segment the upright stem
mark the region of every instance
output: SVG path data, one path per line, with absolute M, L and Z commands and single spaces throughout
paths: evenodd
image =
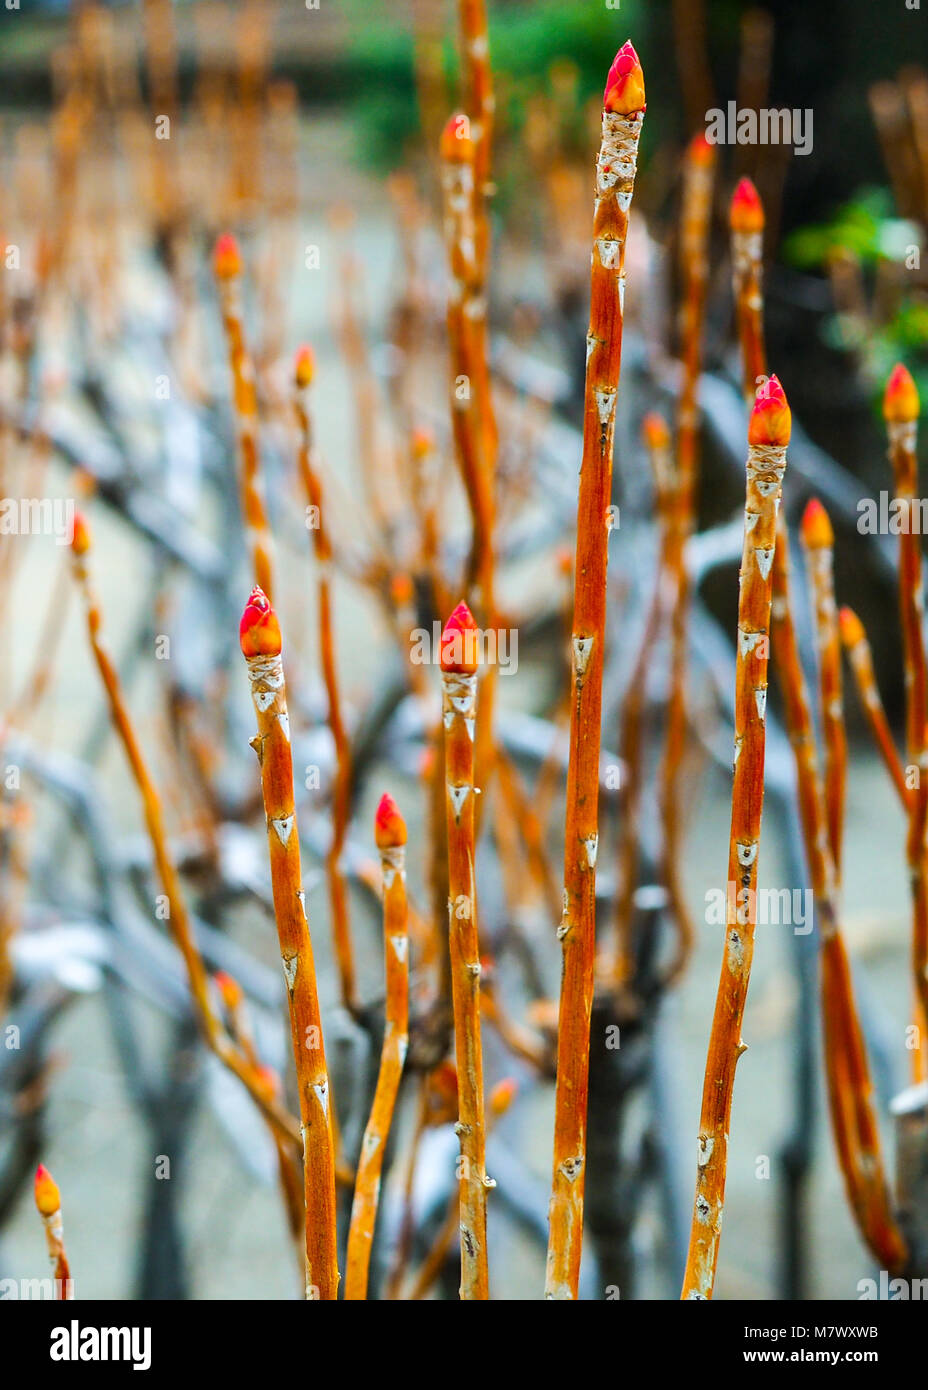
M 256 588 L 242 618 L 242 648 L 247 664 L 258 733 L 252 743 L 259 761 L 266 818 L 273 900 L 289 1005 L 292 1044 L 297 1076 L 303 1146 L 306 1271 L 306 1298 L 335 1300 L 339 1278 L 337 1266 L 334 1145 L 329 1085 L 313 955 L 303 891 L 298 830 L 295 813 L 291 746 L 279 628 L 265 596 Z
M 218 240 L 214 259 L 232 380 L 242 513 L 247 538 L 251 553 L 255 582 L 269 596 L 273 596 L 271 533 L 266 514 L 261 476 L 258 434 L 259 421 L 255 370 L 245 342 L 241 296 L 241 258 L 234 239 L 225 235 Z
M 74 1298 L 73 1283 L 64 1243 L 63 1225 L 59 1190 L 51 1175 L 43 1165 L 39 1165 L 35 1176 L 34 1193 L 36 1205 L 44 1225 L 48 1251 L 54 1274 L 55 1287 L 54 1291 L 56 1300 L 69 1301 Z
M 775 376 L 755 405 L 749 429 L 744 541 L 740 581 L 736 654 L 735 731 L 731 825 L 726 896 L 727 903 L 725 945 L 705 1071 L 698 1144 L 696 1193 L 682 1297 L 686 1299 L 710 1299 L 714 1285 L 723 1212 L 732 1099 L 736 1064 L 746 1047 L 740 1035 L 752 964 L 756 918 L 756 884 L 764 789 L 765 723 L 773 555 L 776 543 L 776 515 L 780 500 L 789 434 L 789 412 Z
M 595 870 L 598 841 L 598 802 L 608 549 L 615 414 L 621 364 L 626 240 L 644 106 L 644 84 L 636 54 L 629 43 L 618 55 L 606 88 L 596 183 L 582 457 L 578 504 L 574 607 L 571 639 L 572 667 L 569 756 L 566 795 L 563 917 L 558 932 L 563 958 L 559 1018 L 553 1170 L 545 1295 L 551 1299 L 577 1299 L 582 1245 L 590 1030 L 595 960 Z
M 905 1243 L 893 1214 L 884 1167 L 865 1043 L 855 1003 L 850 968 L 839 924 L 836 874 L 828 827 L 827 802 L 820 780 L 810 705 L 794 627 L 789 578 L 788 532 L 781 516 L 774 562 L 772 625 L 773 655 L 779 674 L 786 724 L 795 757 L 801 827 L 816 906 L 822 963 L 821 982 L 823 1045 L 829 1107 L 836 1149 L 850 1207 L 863 1239 L 884 1267 L 898 1269 L 905 1261 Z M 811 554 L 823 535 L 804 523 L 807 547 L 812 542 Z
M 356 977 L 351 931 L 347 882 L 341 865 L 350 817 L 352 776 L 351 744 L 343 717 L 334 645 L 331 589 L 332 547 L 325 519 L 321 480 L 315 464 L 312 425 L 308 401 L 309 377 L 305 376 L 306 357 L 303 350 L 298 357 L 296 388 L 294 400 L 299 432 L 299 467 L 312 523 L 310 527 L 317 565 L 318 620 L 323 676 L 326 689 L 329 725 L 335 747 L 336 767 L 332 812 L 332 835 L 326 858 L 326 865 L 333 935 L 343 1003 L 351 1012 L 357 1008 Z
M 480 1003 L 480 965 L 474 861 L 474 737 L 477 687 L 476 660 L 454 655 L 443 659 L 442 686 L 446 790 L 446 817 L 449 873 L 448 912 L 451 975 L 460 1116 L 456 1128 L 460 1144 L 460 1169 L 461 1299 L 487 1299 L 489 1295 L 487 1247 L 487 1189 L 493 1185 L 485 1170 L 485 1128 Z M 448 650 L 449 634 L 475 631 L 469 611 L 461 604 L 447 624 L 442 639 L 443 653 Z
M 814 624 L 819 667 L 820 704 L 825 753 L 824 800 L 828 841 L 837 885 L 841 878 L 841 857 L 847 770 L 847 741 L 844 722 L 840 640 L 834 592 L 834 537 L 827 514 L 817 499 L 812 499 L 806 508 L 801 532 L 814 607 Z
M 370 1257 L 377 1215 L 383 1161 L 406 1056 L 408 1041 L 408 946 L 405 856 L 406 828 L 391 798 L 384 796 L 378 814 L 377 828 L 384 887 L 383 912 L 386 990 L 385 1023 L 380 1066 L 372 1107 L 362 1142 L 348 1240 L 344 1296 L 345 1300 L 366 1299 Z
M 677 580 L 671 624 L 671 668 L 661 808 L 663 827 L 663 871 L 671 901 L 678 940 L 669 973 L 671 979 L 681 974 L 692 948 L 694 929 L 683 891 L 681 871 L 681 815 L 680 776 L 686 747 L 689 584 L 685 563 L 686 542 L 692 527 L 698 484 L 700 423 L 698 389 L 702 357 L 702 334 L 708 273 L 708 242 L 711 218 L 715 151 L 701 134 L 692 140 L 685 158 L 681 236 L 683 283 L 682 337 L 683 383 L 679 402 L 677 439 L 680 503 L 672 536 L 672 564 Z
M 891 376 L 883 399 L 897 499 L 902 505 L 904 523 L 900 535 L 899 587 L 905 668 L 907 752 L 910 764 L 918 771 L 918 782 L 912 801 L 906 850 L 912 894 L 912 964 L 915 986 L 921 1000 L 924 1015 L 928 1017 L 928 864 L 924 847 L 928 822 L 928 753 L 926 749 L 926 714 L 928 710 L 928 672 L 923 631 L 923 598 L 921 538 L 913 516 L 918 484 L 916 446 L 919 405 L 914 383 L 904 367 L 897 367 Z
M 730 212 L 732 272 L 737 327 L 741 356 L 743 393 L 749 408 L 753 403 L 755 393 L 766 373 L 766 357 L 763 322 L 764 305 L 762 285 L 764 210 L 756 190 L 749 179 L 742 179 L 734 191 Z

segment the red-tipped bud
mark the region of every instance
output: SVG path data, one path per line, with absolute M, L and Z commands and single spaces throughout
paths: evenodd
M 671 443 L 670 431 L 664 418 L 656 412 L 649 412 L 642 421 L 642 438 L 649 449 L 656 451 L 668 448 Z
M 608 73 L 604 95 L 604 109 L 610 112 L 627 115 L 646 108 L 644 77 L 637 53 L 629 39 L 618 52 Z
M 845 606 L 839 610 L 839 626 L 841 639 L 844 645 L 849 648 L 855 647 L 862 641 L 866 640 L 866 633 L 863 625 L 857 614 L 850 608 Z
M 414 586 L 411 576 L 403 570 L 393 576 L 390 583 L 390 589 L 391 599 L 395 606 L 399 608 L 409 604 L 412 600 L 414 595 Z
M 295 356 L 294 365 L 294 377 L 297 388 L 302 389 L 310 386 L 314 378 L 315 370 L 315 362 L 313 350 L 310 346 L 304 344 L 299 347 Z
M 883 399 L 883 412 L 885 420 L 889 423 L 909 423 L 918 420 L 920 406 L 918 392 L 911 374 L 902 363 L 898 363 L 893 369 L 888 380 Z
M 60 1209 L 60 1193 L 57 1185 L 49 1172 L 41 1163 L 36 1170 L 34 1185 L 34 1195 L 37 1208 L 42 1217 L 49 1217 Z
M 686 157 L 688 162 L 697 166 L 708 167 L 714 162 L 716 155 L 716 146 L 708 140 L 705 132 L 698 132 L 689 142 Z
M 213 254 L 213 268 L 215 276 L 219 279 L 226 280 L 239 276 L 242 271 L 242 260 L 240 250 L 236 239 L 231 233 L 225 233 L 218 237 L 215 244 Z
M 81 511 L 75 510 L 73 520 L 73 527 L 71 545 L 73 553 L 78 556 L 83 556 L 90 550 L 92 543 L 91 533 L 85 516 Z
M 238 981 L 226 972 L 221 970 L 214 973 L 213 979 L 222 999 L 224 1006 L 230 1013 L 235 1011 L 243 1002 L 244 992 Z
M 275 611 L 261 588 L 256 586 L 253 590 L 243 612 L 240 624 L 240 642 L 243 655 L 247 658 L 258 656 L 275 656 L 280 654 L 282 646 L 280 627 Z
M 440 650 L 440 662 L 442 671 L 450 673 L 475 674 L 479 663 L 479 629 L 466 603 L 462 601 L 454 610 L 447 622 L 441 637 Z
M 425 428 L 416 428 L 412 434 L 410 444 L 412 455 L 417 461 L 421 461 L 428 457 L 434 450 L 435 442 L 433 434 Z
M 556 563 L 559 573 L 563 576 L 568 578 L 572 575 L 575 557 L 574 552 L 570 547 L 564 546 L 559 548 L 556 554 Z
M 807 503 L 801 520 L 800 533 L 803 544 L 810 549 L 832 548 L 834 544 L 834 532 L 827 511 L 817 497 L 813 497 Z
M 275 1100 L 280 1095 L 280 1079 L 274 1068 L 267 1064 L 261 1063 L 256 1067 L 256 1074 L 260 1089 L 269 1100 Z
M 748 427 L 748 441 L 750 445 L 770 445 L 784 447 L 789 443 L 791 431 L 791 413 L 782 386 L 774 374 L 758 388 Z
M 505 1078 L 495 1085 L 491 1090 L 488 1097 L 488 1106 L 491 1114 L 496 1118 L 500 1118 L 511 1106 L 518 1092 L 518 1082 L 513 1078 Z
M 380 851 L 405 845 L 407 841 L 407 828 L 402 815 L 394 799 L 386 792 L 378 804 L 375 819 L 375 842 Z
M 742 178 L 735 188 L 730 205 L 730 229 L 735 232 L 751 233 L 763 231 L 765 221 L 763 205 L 754 183 L 749 178 Z
M 470 119 L 462 113 L 456 113 L 449 118 L 441 134 L 439 150 L 442 162 L 454 164 L 463 164 L 470 163 L 474 156 L 474 148 L 471 136 Z

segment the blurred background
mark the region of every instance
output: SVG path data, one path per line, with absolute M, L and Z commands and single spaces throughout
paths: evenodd
M 245 324 L 260 394 L 262 460 L 289 661 L 304 868 L 333 1081 L 348 1162 L 360 1141 L 377 1064 L 384 995 L 372 812 L 382 789 L 397 796 L 410 826 L 412 899 L 427 920 L 433 881 L 429 746 L 439 680 L 409 675 L 408 630 L 443 617 L 418 564 L 404 460 L 413 426 L 432 438 L 445 580 L 456 602 L 469 529 L 449 429 L 439 133 L 461 98 L 456 6 L 448 0 L 244 0 L 240 3 L 38 4 L 0 10 L 0 460 L 2 496 L 77 499 L 90 517 L 105 633 L 164 806 L 206 962 L 242 982 L 261 1054 L 287 1080 L 288 1045 L 237 619 L 251 582 L 238 503 L 234 415 L 211 245 L 232 230 L 243 248 Z M 724 887 L 744 431 L 726 218 L 737 179 L 753 178 L 766 208 L 764 263 L 768 360 L 785 385 L 797 424 L 784 497 L 791 526 L 814 493 L 833 518 L 837 593 L 866 623 L 886 710 L 902 747 L 903 688 L 893 537 L 859 534 L 857 502 L 892 486 L 879 403 L 892 363 L 902 359 L 928 392 L 928 79 L 924 13 L 899 5 L 780 3 L 488 0 L 490 48 L 496 95 L 488 314 L 497 421 L 499 610 L 519 636 L 519 671 L 499 681 L 497 731 L 515 782 L 490 792 L 477 878 L 495 1005 L 484 1029 L 488 1085 L 515 1077 L 518 1093 L 492 1133 L 490 1263 L 494 1297 L 538 1298 L 543 1290 L 558 981 L 566 656 L 583 388 L 593 174 L 604 78 L 616 49 L 630 36 L 645 68 L 648 101 L 628 256 L 627 322 L 617 431 L 604 756 L 612 764 L 655 576 L 656 516 L 640 420 L 654 408 L 673 419 L 680 388 L 680 221 L 682 153 L 713 107 L 787 107 L 811 114 L 811 151 L 758 143 L 717 151 L 700 387 L 702 472 L 691 561 L 694 589 L 682 879 L 698 935 L 685 975 L 668 990 L 654 965 L 673 933 L 660 874 L 658 780 L 669 673 L 666 640 L 655 644 L 646 679 L 646 784 L 636 899 L 635 996 L 594 1011 L 591 1164 L 583 1297 L 676 1298 L 689 1225 L 699 1104 L 722 936 L 706 919 L 706 894 Z M 6 773 L 0 811 L 0 980 L 0 1278 L 38 1278 L 47 1268 L 30 1176 L 41 1159 L 58 1180 L 78 1298 L 292 1298 L 301 1292 L 268 1132 L 244 1091 L 198 1043 L 179 960 L 165 934 L 137 792 L 109 722 L 65 548 L 51 536 L 0 534 L 0 696 Z M 760 926 L 734 1108 L 718 1298 L 853 1298 L 872 1269 L 846 1205 L 823 1102 L 814 935 Z M 852 746 L 846 825 L 844 923 L 882 1116 L 911 1075 L 905 824 L 850 687 L 845 701 Z M 413 968 L 413 1044 L 384 1182 L 372 1283 L 408 1297 L 445 1217 L 457 1147 L 434 1072 L 447 1049 L 428 950 Z M 340 1004 L 325 870 L 336 763 L 320 659 L 315 562 L 303 520 L 290 392 L 293 352 L 304 341 L 315 350 L 314 420 L 335 557 L 336 660 L 352 752 L 352 814 L 344 853 L 362 1008 Z M 762 884 L 805 887 L 789 749 L 772 695 Z M 616 909 L 618 797 L 604 780 L 599 893 L 604 938 Z M 457 1296 L 454 1245 L 422 1296 Z M 806 602 L 799 623 L 808 677 L 815 673 Z M 605 1027 L 620 1023 L 623 1047 L 606 1055 Z M 400 1280 L 396 1252 L 407 1211 L 408 1247 Z

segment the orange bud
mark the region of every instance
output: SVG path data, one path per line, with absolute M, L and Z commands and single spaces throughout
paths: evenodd
M 91 533 L 85 516 L 81 511 L 75 510 L 73 521 L 73 528 L 71 546 L 74 554 L 81 557 L 90 550 L 92 543 Z
M 609 112 L 626 115 L 646 110 L 644 76 L 637 53 L 629 39 L 618 52 L 608 73 L 604 95 L 604 109 Z
M 462 601 L 454 610 L 447 622 L 441 637 L 440 648 L 440 662 L 442 671 L 452 673 L 472 674 L 476 672 L 478 664 L 478 639 L 479 629 L 466 603 Z
M 850 608 L 845 606 L 839 610 L 839 626 L 842 643 L 849 648 L 853 648 L 866 639 L 866 633 L 863 625 L 857 614 Z
M 213 979 L 218 989 L 224 1005 L 229 1012 L 235 1011 L 242 1003 L 244 996 L 244 992 L 239 982 L 226 972 L 220 971 L 215 972 Z
M 758 388 L 748 427 L 748 441 L 750 445 L 770 445 L 783 447 L 789 443 L 791 431 L 791 413 L 782 386 L 774 374 Z
M 497 1083 L 491 1090 L 488 1097 L 488 1104 L 490 1112 L 495 1118 L 500 1118 L 511 1106 L 518 1092 L 518 1082 L 513 1078 L 506 1078 Z
M 270 1100 L 274 1100 L 280 1094 L 280 1080 L 274 1068 L 269 1065 L 261 1063 L 256 1069 L 256 1073 L 260 1088 L 266 1097 Z
M 215 276 L 222 280 L 227 280 L 240 275 L 242 271 L 242 259 L 237 240 L 232 234 L 226 233 L 218 237 L 214 247 L 213 256 L 213 267 Z
M 471 138 L 469 117 L 461 113 L 456 113 L 449 118 L 441 134 L 439 147 L 440 157 L 443 162 L 454 164 L 465 164 L 472 162 L 474 155 L 474 146 Z
M 575 557 L 572 549 L 566 546 L 559 548 L 556 554 L 556 564 L 559 571 L 563 576 L 568 577 L 572 575 Z
M 656 412 L 649 412 L 642 421 L 642 437 L 647 447 L 655 451 L 669 448 L 671 441 L 670 431 L 663 417 Z
M 763 205 L 753 182 L 747 178 L 741 178 L 734 191 L 730 207 L 730 226 L 732 231 L 748 233 L 763 231 L 765 221 Z
M 428 457 L 435 447 L 434 437 L 430 431 L 424 428 L 418 428 L 413 431 L 410 442 L 412 455 L 415 459 L 420 461 Z
M 253 590 L 243 612 L 240 624 L 240 642 L 243 655 L 247 658 L 258 656 L 275 656 L 280 654 L 282 647 L 281 632 L 276 614 L 269 601 L 261 588 L 256 586 Z
M 827 511 L 818 499 L 814 497 L 807 502 L 801 521 L 800 532 L 802 543 L 809 549 L 833 548 L 834 543 L 834 532 Z
M 378 805 L 375 818 L 375 843 L 380 850 L 404 846 L 407 841 L 407 828 L 402 815 L 394 799 L 388 793 L 384 793 Z
M 918 420 L 920 405 L 917 389 L 910 373 L 902 363 L 898 363 L 893 369 L 888 380 L 883 399 L 883 412 L 885 420 L 889 423 L 909 423 Z
M 304 344 L 299 347 L 295 356 L 294 367 L 294 377 L 297 388 L 302 389 L 310 386 L 314 378 L 315 368 L 315 362 L 312 347 Z
M 686 157 L 688 162 L 700 166 L 707 167 L 714 162 L 716 155 L 716 146 L 710 142 L 704 132 L 700 132 L 693 136 L 687 148 Z
M 412 601 L 414 594 L 414 587 L 413 582 L 409 574 L 401 571 L 394 575 L 390 584 L 390 592 L 393 603 L 398 607 L 407 605 Z
M 34 1195 L 37 1208 L 42 1217 L 49 1217 L 59 1210 L 61 1205 L 59 1188 L 49 1172 L 41 1163 L 36 1170 L 34 1185 Z

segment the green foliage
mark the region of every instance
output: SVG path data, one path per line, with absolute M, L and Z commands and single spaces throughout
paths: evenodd
M 898 266 L 903 285 L 885 319 L 833 313 L 824 323 L 821 336 L 832 347 L 840 351 L 852 351 L 860 361 L 863 377 L 869 384 L 875 411 L 879 408 L 883 387 L 893 365 L 902 359 L 910 367 L 923 401 L 928 395 L 928 366 L 923 364 L 928 347 L 928 299 L 922 289 L 907 290 L 903 278 L 913 267 L 909 260 L 915 247 L 919 254 L 924 236 L 918 224 L 895 217 L 892 195 L 887 188 L 869 188 L 840 208 L 828 223 L 797 229 L 786 239 L 783 250 L 784 260 L 807 272 L 824 268 L 837 253 L 851 254 L 870 280 L 878 264 Z
M 606 5 L 548 0 L 530 6 L 501 8 L 489 2 L 490 41 L 493 67 L 501 98 L 500 122 L 508 132 L 517 133 L 523 123 L 525 103 L 533 92 L 546 89 L 548 71 L 553 63 L 568 60 L 576 67 L 579 105 L 603 87 L 608 60 L 634 27 L 634 20 L 641 12 L 639 0 L 624 0 L 620 9 L 608 9 Z M 418 129 L 413 60 L 413 38 L 408 29 L 397 25 L 391 28 L 385 18 L 377 26 L 361 25 L 350 55 L 358 99 L 354 108 L 362 160 L 385 171 L 401 162 L 405 144 Z M 443 44 L 443 58 L 452 93 L 456 88 L 458 66 L 455 31 L 448 32 Z
M 807 270 L 822 268 L 835 252 L 843 250 L 853 254 L 864 264 L 873 264 L 882 259 L 900 261 L 904 259 L 906 248 L 920 241 L 920 230 L 915 224 L 894 216 L 891 194 L 887 188 L 867 188 L 838 210 L 832 220 L 826 223 L 797 229 L 785 240 L 783 252 L 785 259 L 799 268 Z

